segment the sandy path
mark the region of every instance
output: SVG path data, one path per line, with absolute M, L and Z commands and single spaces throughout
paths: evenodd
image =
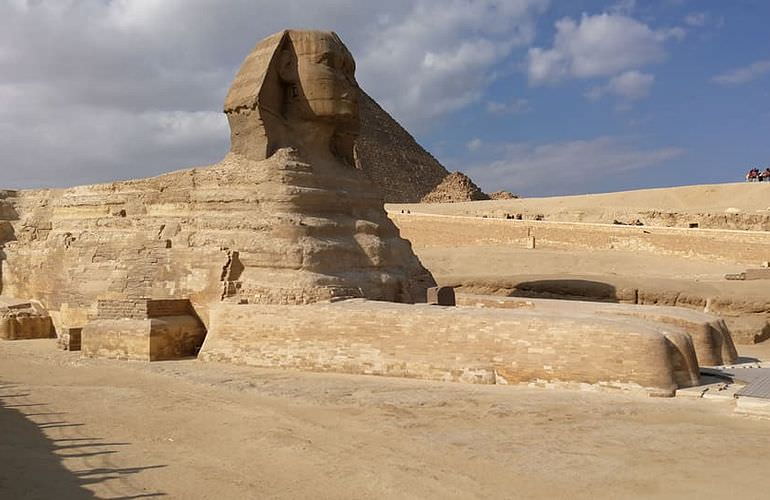
M 770 486 L 766 465 L 770 460 L 770 422 L 732 415 L 728 403 L 701 400 L 649 399 L 626 395 L 498 386 L 473 386 L 369 377 L 312 374 L 250 369 L 188 361 L 151 364 L 80 359 L 76 353 L 55 352 L 53 341 L 0 342 L 0 498 L 91 498 L 139 498 L 167 495 L 171 498 L 319 498 L 656 497 L 761 498 Z

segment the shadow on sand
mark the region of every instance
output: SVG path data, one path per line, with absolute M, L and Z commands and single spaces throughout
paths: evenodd
M 94 457 L 119 453 L 118 448 L 131 443 L 106 442 L 99 438 L 85 437 L 53 439 L 45 435 L 45 430 L 55 428 L 80 428 L 83 424 L 65 422 L 61 417 L 64 413 L 45 411 L 46 403 L 23 403 L 29 395 L 15 386 L 0 381 L 0 499 L 89 499 L 98 498 L 84 486 L 134 475 L 148 469 L 166 467 L 162 465 L 122 468 L 95 468 L 80 470 L 70 470 L 64 466 L 62 461 L 66 459 Z M 117 499 L 162 497 L 164 493 L 156 493 L 103 497 Z M 52 420 L 46 423 L 35 423 L 30 417 L 46 418 Z

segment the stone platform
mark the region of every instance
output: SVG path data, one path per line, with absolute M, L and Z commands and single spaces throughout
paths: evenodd
M 210 329 L 198 359 L 264 367 L 284 367 L 311 371 L 353 373 L 487 384 L 528 383 L 541 381 L 596 384 L 616 388 L 642 391 L 652 395 L 672 396 L 678 388 L 699 384 L 699 367 L 692 335 L 680 326 L 633 316 L 600 316 L 588 311 L 563 311 L 557 314 L 519 309 L 510 310 L 464 307 L 437 307 L 356 300 L 301 306 L 243 305 L 222 304 L 212 310 Z
M 145 361 L 167 360 L 195 356 L 200 348 L 206 333 L 204 326 L 196 316 L 188 300 L 168 300 L 131 299 L 127 300 L 100 300 L 98 304 L 98 316 L 81 330 L 81 348 L 83 356 Z

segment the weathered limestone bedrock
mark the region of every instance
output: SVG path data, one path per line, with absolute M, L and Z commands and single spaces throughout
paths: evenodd
M 54 334 L 51 318 L 42 306 L 38 303 L 0 297 L 0 340 L 13 340 L 47 338 L 52 338 Z
M 220 305 L 212 309 L 211 326 L 198 359 L 206 361 L 223 361 L 259 367 L 279 367 L 326 372 L 338 372 L 492 384 L 546 381 L 597 384 L 621 388 L 643 390 L 653 395 L 671 396 L 677 388 L 698 384 L 699 368 L 690 336 L 682 330 L 635 318 L 607 319 L 584 314 L 545 314 L 514 310 L 441 307 L 374 302 L 355 299 L 336 303 L 302 306 Z
M 58 328 L 81 327 L 95 314 L 97 299 L 154 298 L 189 298 L 206 324 L 210 305 L 222 301 L 277 304 L 303 304 L 344 296 L 403 302 L 423 301 L 426 289 L 435 283 L 384 211 L 380 193 L 354 164 L 354 142 L 358 124 L 357 87 L 352 56 L 334 33 L 308 31 L 283 31 L 260 42 L 244 62 L 225 101 L 225 112 L 231 125 L 232 149 L 222 162 L 209 167 L 189 169 L 153 178 L 66 189 L 10 192 L 2 194 L 2 289 L 3 295 L 37 298 L 50 310 Z

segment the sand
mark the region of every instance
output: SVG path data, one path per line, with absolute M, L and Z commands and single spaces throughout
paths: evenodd
M 761 498 L 770 486 L 770 476 L 763 470 L 770 459 L 770 421 L 734 415 L 729 401 L 646 398 L 618 393 L 573 391 L 510 386 L 482 386 L 343 375 L 316 374 L 240 368 L 188 360 L 153 364 L 81 359 L 77 353 L 57 351 L 50 340 L 0 342 L 0 498 L 142 498 L 166 495 L 170 498 L 623 498 L 642 497 Z M 753 354 L 770 355 L 770 349 L 753 345 Z
M 709 213 L 714 214 L 733 213 L 770 215 L 770 183 L 743 183 L 686 186 L 682 187 L 650 189 L 600 194 L 518 199 L 508 200 L 434 204 L 390 204 L 385 207 L 391 211 L 409 210 L 413 212 L 448 215 L 488 216 L 505 216 L 502 214 L 544 214 L 547 220 L 562 221 L 611 222 L 616 218 L 630 223 L 634 220 L 624 220 L 643 212 L 654 211 L 685 214 Z
M 746 267 L 736 264 L 705 259 L 616 250 L 554 249 L 542 249 L 532 250 L 502 245 L 494 246 L 414 248 L 421 261 L 434 275 L 440 284 L 451 285 L 462 283 L 498 283 L 501 287 L 510 286 L 526 281 L 553 280 L 587 280 L 617 288 L 632 287 L 661 292 L 681 292 L 698 295 L 730 297 L 737 301 L 745 300 L 770 301 L 770 292 L 767 281 L 727 281 L 724 274 L 741 272 Z
M 733 401 L 680 398 L 648 398 L 623 393 L 512 386 L 478 386 L 385 378 L 242 368 L 191 360 L 151 363 L 81 359 L 78 353 L 57 351 L 53 340 L 0 342 L 0 499 L 10 498 L 267 498 L 765 498 L 770 487 L 770 421 L 735 414 Z M 767 299 L 767 283 L 725 282 L 724 273 L 741 271 L 734 264 L 625 252 L 474 247 L 417 249 L 419 256 L 440 281 L 466 280 L 511 282 L 563 278 L 593 280 L 617 287 L 630 285 L 708 293 L 715 291 L 745 300 Z M 419 211 L 457 215 L 481 215 L 492 208 L 512 213 L 528 210 L 567 214 L 578 211 L 605 218 L 620 210 L 658 209 L 667 211 L 766 210 L 770 204 L 770 184 L 735 184 L 588 196 L 419 206 Z M 738 348 L 743 355 L 770 361 L 770 342 Z

